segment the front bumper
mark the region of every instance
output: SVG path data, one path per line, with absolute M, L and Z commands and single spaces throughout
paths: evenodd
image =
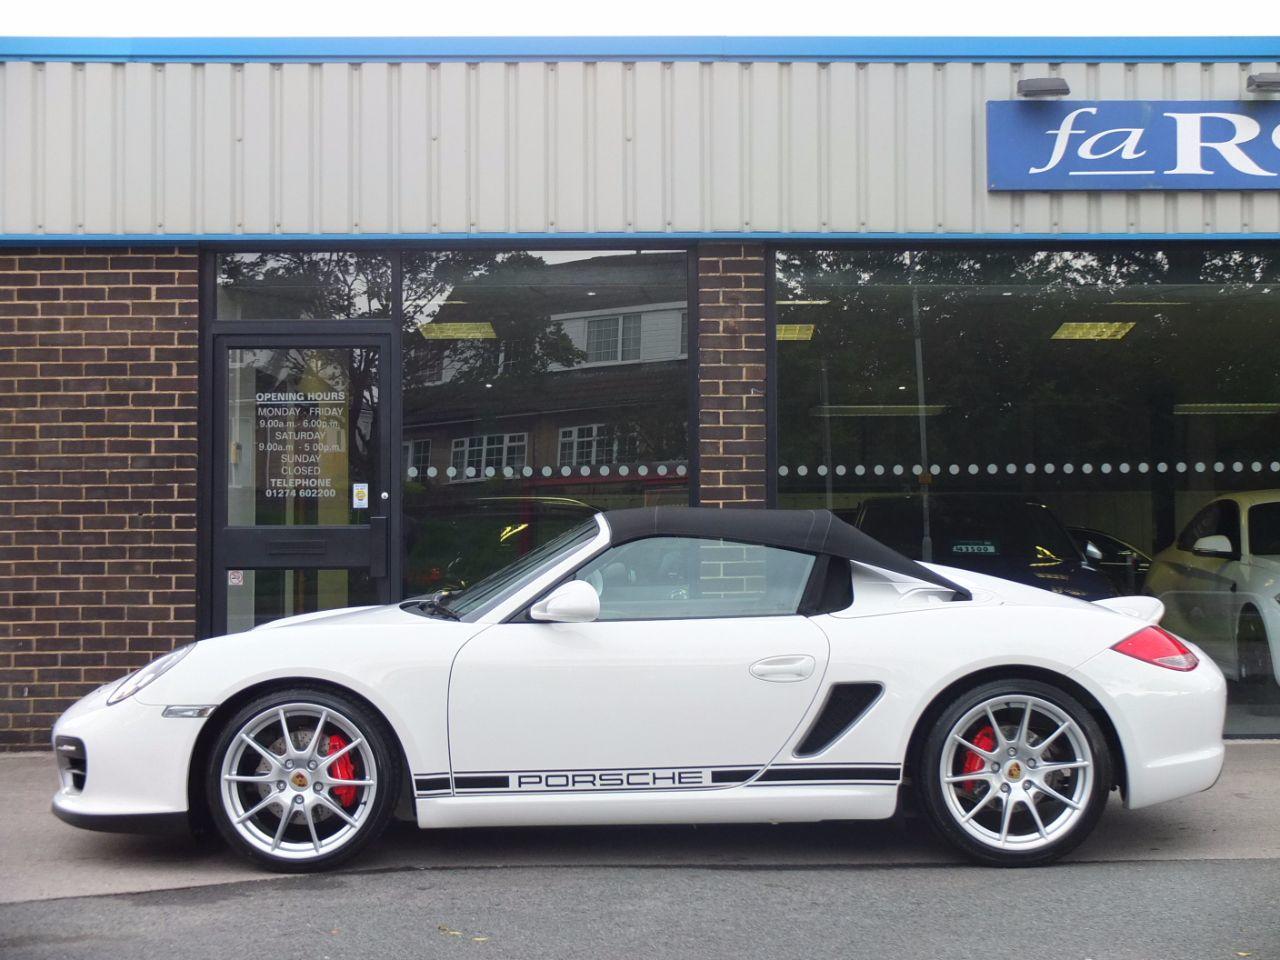
M 105 702 L 115 683 L 96 689 L 66 711 L 52 730 L 55 745 L 68 739 L 82 743 L 83 775 L 74 777 L 61 769 L 61 787 L 53 798 L 53 813 L 68 824 L 89 829 L 132 832 L 185 829 L 188 813 L 188 776 L 191 756 L 204 718 L 163 718 L 163 707 L 147 705 L 131 698 L 110 706 Z
M 1127 781 L 1124 801 L 1129 808 L 1139 808 L 1212 788 L 1221 774 L 1225 753 L 1223 738 L 1226 703 L 1226 684 L 1220 669 L 1203 652 L 1193 647 L 1201 662 L 1194 670 L 1184 673 L 1170 671 L 1109 650 L 1101 652 L 1072 673 L 1100 700 L 1117 731 L 1124 754 Z

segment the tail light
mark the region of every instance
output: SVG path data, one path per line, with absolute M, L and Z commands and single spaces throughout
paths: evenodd
M 1180 672 L 1192 671 L 1198 665 L 1199 659 L 1179 638 L 1157 626 L 1149 626 L 1114 645 L 1113 650 L 1144 662 Z

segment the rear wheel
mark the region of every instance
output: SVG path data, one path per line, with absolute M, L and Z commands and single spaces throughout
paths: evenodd
M 210 755 L 206 794 L 215 826 L 232 847 L 251 860 L 280 871 L 299 872 L 328 868 L 354 855 L 376 837 L 389 821 L 400 776 L 398 756 L 384 723 L 356 700 L 323 690 L 300 688 L 271 693 L 244 706 L 223 728 Z
M 1082 841 L 1098 822 L 1111 786 L 1111 763 L 1107 741 L 1097 722 L 1083 705 L 1060 689 L 1040 681 L 1003 680 L 984 684 L 958 696 L 942 713 L 925 742 L 916 773 L 923 808 L 937 833 L 972 859 L 992 866 L 1031 866 L 1055 861 Z

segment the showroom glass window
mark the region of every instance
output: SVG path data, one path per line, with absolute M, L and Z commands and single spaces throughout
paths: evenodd
M 403 495 L 405 594 L 456 589 L 471 583 L 606 508 L 689 503 L 688 448 L 687 254 L 683 251 L 454 250 L 405 252 L 403 264 L 402 372 L 402 443 L 423 454 L 406 465 Z
M 1177 245 L 1162 248 L 1109 245 L 1082 249 L 1038 249 L 1027 246 L 902 249 L 781 249 L 776 254 L 777 377 L 777 486 L 779 507 L 826 506 L 916 557 L 1004 576 L 1082 598 L 1151 591 L 1166 602 L 1165 625 L 1203 646 L 1231 679 L 1229 733 L 1280 733 L 1280 689 L 1274 678 L 1239 678 L 1239 663 L 1280 648 L 1280 591 L 1266 571 L 1276 558 L 1251 547 L 1243 532 L 1258 529 L 1261 549 L 1273 549 L 1274 507 L 1280 495 L 1280 256 L 1267 248 Z M 1236 517 L 1235 523 L 1200 525 L 1233 534 L 1237 558 L 1196 554 L 1200 530 L 1187 529 L 1216 500 L 1213 517 Z

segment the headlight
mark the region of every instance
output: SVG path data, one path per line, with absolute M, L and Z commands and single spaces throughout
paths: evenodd
M 145 687 L 177 664 L 192 648 L 194 644 L 187 644 L 155 660 L 124 678 L 108 698 L 107 704 L 114 704 L 126 699 Z

